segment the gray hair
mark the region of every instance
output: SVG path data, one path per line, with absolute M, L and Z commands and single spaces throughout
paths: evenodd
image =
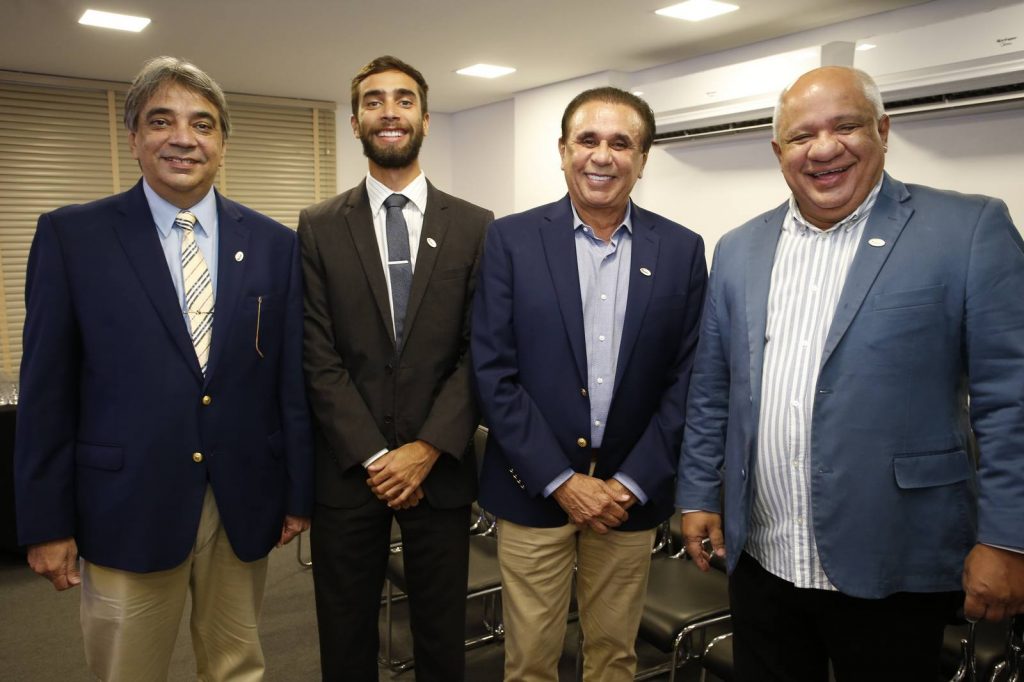
M 878 85 L 868 73 L 862 70 L 850 67 L 842 67 L 834 66 L 829 68 L 837 68 L 850 72 L 857 80 L 861 87 L 863 96 L 871 105 L 874 111 L 876 121 L 880 120 L 885 114 L 884 105 Z M 784 88 L 779 95 L 774 109 L 772 121 L 773 133 L 773 140 L 779 142 L 779 122 L 785 97 L 796 81 L 803 77 L 803 75 Z
M 159 89 L 171 83 L 180 85 L 186 89 L 205 98 L 216 107 L 223 135 L 226 141 L 230 131 L 230 120 L 225 97 L 219 85 L 206 73 L 191 63 L 175 57 L 161 56 L 148 61 L 135 78 L 126 96 L 124 110 L 124 122 L 127 129 L 136 133 L 141 109 Z

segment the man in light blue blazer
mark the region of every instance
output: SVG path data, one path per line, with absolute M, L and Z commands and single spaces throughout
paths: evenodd
M 877 87 L 866 73 L 828 66 L 805 74 L 783 93 L 776 108 L 774 149 L 793 199 L 727 234 L 716 249 L 691 386 L 677 492 L 687 552 L 705 570 L 710 552 L 727 557 L 734 622 L 736 671 L 739 680 L 826 680 L 830 660 L 837 680 L 936 680 L 943 627 L 961 603 L 968 618 L 1001 619 L 1024 608 L 1024 245 L 1002 201 L 900 183 L 883 172 L 889 125 Z M 724 538 L 720 497 L 724 485 Z

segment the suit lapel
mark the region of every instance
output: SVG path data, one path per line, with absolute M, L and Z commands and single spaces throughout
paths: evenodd
M 218 253 L 217 284 L 212 343 L 206 379 L 213 375 L 224 349 L 233 318 L 239 305 L 245 274 L 250 260 L 244 258 L 249 243 L 250 231 L 243 221 L 243 215 L 236 204 L 224 199 L 218 192 L 216 196 L 218 213 Z M 235 253 L 242 253 L 243 257 L 240 261 L 235 258 Z
M 119 206 L 120 218 L 114 229 L 130 265 L 174 343 L 185 357 L 198 380 L 202 381 L 202 375 L 193 345 L 185 324 L 179 299 L 172 282 L 150 209 L 145 197 L 140 180 L 132 190 L 121 195 L 123 200 Z
M 377 239 L 364 180 L 349 194 L 347 203 L 342 209 L 340 220 L 344 221 L 350 234 L 383 324 L 394 346 L 395 343 L 394 330 L 387 284 L 382 264 L 379 245 Z
M 783 204 L 765 216 L 764 224 L 756 226 L 748 243 L 749 250 L 746 259 L 746 288 L 745 293 L 750 372 L 751 395 L 760 400 L 769 292 L 776 250 L 788 204 Z
M 427 209 L 423 218 L 423 222 L 404 325 L 407 338 L 413 328 L 417 312 L 432 275 L 449 226 L 448 206 L 443 195 L 428 182 Z
M 625 370 L 640 332 L 654 287 L 654 280 L 659 275 L 657 266 L 660 239 L 652 219 L 649 214 L 633 204 L 632 222 L 633 226 L 631 262 L 629 266 L 629 289 L 625 316 L 616 367 L 615 387 L 620 386 L 622 374 Z M 645 270 L 650 274 L 644 274 L 641 269 Z
M 914 210 L 908 202 L 910 196 L 904 185 L 886 175 L 882 186 L 863 232 L 861 240 L 846 278 L 826 339 L 822 355 L 821 366 L 825 364 L 847 330 L 906 224 Z M 867 242 L 879 239 L 885 242 L 883 246 L 872 246 Z
M 540 228 L 540 236 L 554 288 L 556 298 L 581 380 L 585 386 L 588 375 L 586 369 L 586 352 L 582 302 L 576 255 L 572 213 L 568 197 L 555 204 Z

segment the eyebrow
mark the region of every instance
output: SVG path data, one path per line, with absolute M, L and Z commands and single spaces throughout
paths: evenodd
M 148 110 L 144 113 L 144 117 L 147 119 L 153 116 L 160 115 L 176 115 L 175 111 L 166 107 L 155 107 Z M 187 113 L 189 118 L 206 118 L 215 121 L 217 120 L 216 116 L 211 112 L 202 110 Z
M 382 97 L 387 94 L 387 91 L 383 89 L 373 89 L 365 92 L 362 97 L 364 100 L 373 97 Z M 416 92 L 410 89 L 404 88 L 398 88 L 393 91 L 396 95 L 416 98 Z
M 632 145 L 633 139 L 626 133 L 615 132 L 611 134 L 607 139 L 611 142 L 618 141 L 622 141 Z M 586 129 L 581 131 L 574 136 L 574 139 L 578 140 L 590 136 L 599 137 L 599 134 L 593 130 Z

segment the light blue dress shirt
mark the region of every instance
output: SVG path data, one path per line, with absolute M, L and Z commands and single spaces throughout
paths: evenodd
M 186 328 L 191 332 L 185 297 L 181 256 L 182 230 L 174 227 L 175 218 L 181 210 L 161 197 L 143 179 L 143 188 L 149 206 L 177 296 Z M 211 188 L 207 195 L 194 206 L 187 209 L 198 218 L 193 230 L 197 244 L 206 262 L 211 278 L 215 301 L 217 289 L 218 217 L 214 188 Z
M 590 404 L 591 446 L 596 449 L 601 446 L 614 389 L 618 355 L 628 299 L 632 240 L 631 203 L 627 208 L 623 222 L 606 242 L 595 235 L 592 228 L 583 223 L 574 206 L 572 206 L 577 265 L 583 311 L 588 373 L 588 393 Z M 612 476 L 633 493 L 642 505 L 648 500 L 644 492 L 627 474 L 619 472 Z M 544 488 L 544 497 L 548 496 L 573 475 L 573 470 L 569 467 Z

